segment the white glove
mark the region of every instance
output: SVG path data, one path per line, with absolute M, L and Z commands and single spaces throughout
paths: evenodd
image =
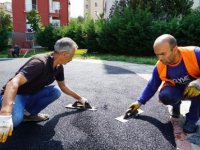
M 12 115 L 7 116 L 1 115 L 0 116 L 0 142 L 4 143 L 7 139 L 7 137 L 12 135 L 13 128 Z
M 86 98 L 82 97 L 80 97 L 82 98 L 78 101 L 83 104 L 84 108 L 85 107 L 85 103 L 88 103 L 88 100 Z

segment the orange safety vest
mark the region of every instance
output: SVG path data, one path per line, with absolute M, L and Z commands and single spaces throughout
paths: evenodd
M 178 47 L 178 49 L 180 52 L 182 58 L 186 67 L 186 69 L 190 76 L 192 76 L 194 78 L 199 78 L 200 74 L 200 71 L 196 56 L 194 50 L 195 47 L 193 46 L 189 46 L 187 47 Z M 162 81 L 165 81 L 171 83 L 173 85 L 175 85 L 175 82 L 173 80 L 169 79 L 167 79 L 167 66 L 160 61 L 157 61 L 157 67 L 159 76 Z

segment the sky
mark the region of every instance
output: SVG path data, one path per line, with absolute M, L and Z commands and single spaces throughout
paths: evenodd
M 83 11 L 84 5 L 84 0 L 70 0 L 71 4 L 71 17 L 74 17 L 83 16 L 83 15 L 84 11 L 83 13 L 84 9 Z
M 71 6 L 71 13 L 70 17 L 71 17 L 75 18 L 79 16 L 83 16 L 84 0 L 70 0 Z M 13 1 L 11 0 L 0 0 L 0 3 L 8 1 L 9 2 Z
M 5 2 L 11 2 L 11 0 L 0 0 L 0 3 Z

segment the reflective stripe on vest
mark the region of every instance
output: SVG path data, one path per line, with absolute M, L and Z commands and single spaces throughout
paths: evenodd
M 198 78 L 200 75 L 200 71 L 197 60 L 194 50 L 195 47 L 193 46 L 189 46 L 187 47 L 178 47 L 178 49 L 180 52 L 182 58 L 186 67 L 186 69 L 190 76 L 192 76 L 194 78 Z M 162 81 L 170 82 L 173 85 L 175 85 L 175 82 L 173 80 L 169 79 L 167 79 L 167 66 L 160 61 L 157 61 L 157 67 L 159 76 Z

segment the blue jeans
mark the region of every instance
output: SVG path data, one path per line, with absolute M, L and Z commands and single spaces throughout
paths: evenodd
M 32 115 L 36 115 L 51 103 L 53 102 L 60 97 L 61 93 L 59 88 L 60 87 L 51 85 L 52 86 L 47 86 L 38 92 L 34 94 L 26 95 L 18 94 L 16 95 L 13 107 L 12 114 L 13 125 L 16 126 L 20 124 L 23 120 L 24 116 L 24 110 L 26 110 Z M 0 95 L 0 109 L 2 103 L 3 97 L 4 96 Z
M 167 86 L 162 89 L 161 90 L 159 94 L 159 98 L 162 103 L 166 105 L 172 105 L 174 107 L 178 107 L 179 104 L 180 106 L 181 100 L 185 99 L 183 98 L 183 94 L 185 87 L 186 86 Z M 198 121 L 200 114 L 200 96 L 199 96 L 191 99 L 191 104 L 189 110 L 189 111 L 186 115 L 186 120 L 193 121 Z

